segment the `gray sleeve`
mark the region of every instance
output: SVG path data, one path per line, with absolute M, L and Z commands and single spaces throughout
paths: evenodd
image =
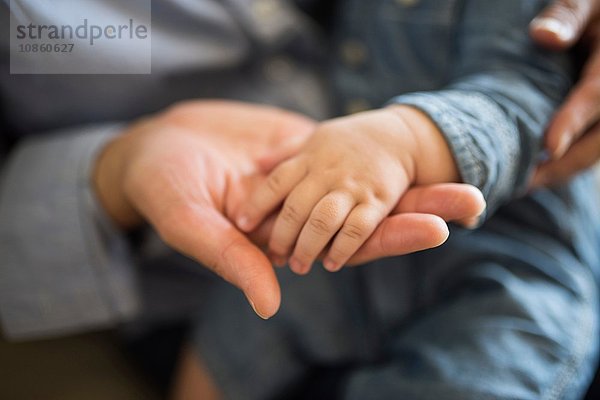
M 19 339 L 56 335 L 111 325 L 133 315 L 138 307 L 138 294 L 132 257 L 126 239 L 111 223 L 96 200 L 90 184 L 90 172 L 97 153 L 110 138 L 121 129 L 118 125 L 91 127 L 26 139 L 18 144 L 3 165 L 0 186 L 0 315 L 4 333 L 8 338 Z
M 462 17 L 457 29 L 456 63 L 450 82 L 443 90 L 408 94 L 396 97 L 392 102 L 411 105 L 425 112 L 437 125 L 445 137 L 453 154 L 463 181 L 481 188 L 488 203 L 487 215 L 511 199 L 525 193 L 531 172 L 542 156 L 542 138 L 547 124 L 571 85 L 571 65 L 568 55 L 548 52 L 535 46 L 528 36 L 528 23 L 546 3 L 540 0 L 527 0 L 485 1 L 469 0 L 464 2 Z

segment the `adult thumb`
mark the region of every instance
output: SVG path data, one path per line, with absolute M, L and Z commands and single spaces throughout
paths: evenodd
M 208 207 L 186 207 L 175 211 L 167 218 L 163 218 L 156 227 L 161 236 L 171 247 L 184 254 L 191 257 L 230 283 L 242 290 L 254 310 L 261 318 L 266 319 L 272 316 L 278 311 L 281 300 L 280 288 L 272 265 L 264 253 L 230 223 L 218 210 Z
M 262 173 L 268 173 L 272 170 L 279 164 L 289 158 L 297 154 L 307 140 L 308 135 L 297 135 L 285 138 L 262 154 L 258 159 L 257 162 L 258 167 Z

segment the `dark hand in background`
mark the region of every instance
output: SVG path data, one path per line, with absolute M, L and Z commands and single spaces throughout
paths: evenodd
M 565 102 L 557 112 L 548 128 L 545 139 L 546 147 L 551 156 L 550 160 L 539 167 L 534 176 L 532 185 L 536 187 L 561 183 L 596 163 L 600 157 L 600 0 L 557 0 L 533 20 L 530 26 L 531 36 L 540 44 L 551 49 L 561 51 L 567 50 L 577 43 L 585 46 L 589 53 L 588 58 L 581 73 L 579 81 L 572 89 Z

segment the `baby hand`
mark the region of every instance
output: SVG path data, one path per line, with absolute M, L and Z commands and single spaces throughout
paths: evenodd
M 237 219 L 238 226 L 245 231 L 251 231 L 284 201 L 283 206 L 275 222 L 269 244 L 269 248 L 274 260 L 281 265 L 291 253 L 289 264 L 292 270 L 300 274 L 308 273 L 314 260 L 331 244 L 323 263 L 326 269 L 333 271 L 339 270 L 370 236 L 379 224 L 390 212 L 414 179 L 416 173 L 414 156 L 418 150 L 417 140 L 402 117 L 392 109 L 383 109 L 332 120 L 321 124 L 299 154 L 279 165 L 269 176 L 265 182 L 255 190 L 246 206 L 242 207 Z

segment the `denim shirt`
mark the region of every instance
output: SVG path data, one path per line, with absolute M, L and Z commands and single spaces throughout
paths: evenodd
M 350 106 L 359 99 L 368 107 L 378 107 L 388 102 L 413 106 L 423 111 L 436 123 L 451 148 L 463 181 L 479 187 L 488 201 L 488 214 L 516 196 L 524 194 L 533 166 L 540 161 L 541 138 L 554 110 L 569 89 L 573 72 L 568 55 L 544 51 L 533 43 L 528 34 L 528 24 L 547 2 L 539 0 L 446 0 L 421 0 L 410 2 L 387 0 L 345 0 L 340 8 L 342 31 L 337 37 L 342 54 L 341 61 L 335 64 L 335 81 L 341 98 Z
M 153 45 L 169 43 L 169 47 L 153 47 L 153 74 L 148 76 L 9 76 L 5 37 L 0 39 L 0 93 L 6 121 L 2 127 L 9 135 L 22 137 L 1 165 L 0 204 L 0 315 L 5 335 L 15 338 L 38 337 L 85 330 L 129 320 L 140 312 L 144 276 L 132 260 L 150 261 L 112 227 L 92 193 L 89 174 L 98 150 L 129 121 L 180 99 L 195 97 L 220 97 L 280 105 L 318 117 L 330 116 L 328 95 L 317 62 L 324 43 L 314 24 L 290 2 L 265 0 L 203 0 L 195 2 L 172 0 L 162 3 L 153 16 Z M 464 181 L 481 188 L 492 211 L 524 190 L 528 176 L 539 155 L 540 139 L 553 111 L 568 89 L 572 72 L 567 56 L 543 51 L 532 44 L 527 31 L 528 23 L 547 2 L 540 0 L 424 0 L 409 2 L 386 0 L 343 0 L 338 7 L 332 82 L 339 113 L 394 103 L 410 104 L 422 110 L 433 119 L 447 139 Z M 182 281 L 175 292 L 161 295 L 154 286 L 152 298 L 176 307 L 185 292 Z M 261 15 L 255 5 L 265 1 L 278 5 L 270 16 Z M 273 73 L 273 63 L 286 64 L 285 75 Z M 8 8 L 0 6 L 0 19 L 7 21 Z M 569 244 L 580 236 L 565 239 Z M 589 204 L 577 209 L 590 210 Z

